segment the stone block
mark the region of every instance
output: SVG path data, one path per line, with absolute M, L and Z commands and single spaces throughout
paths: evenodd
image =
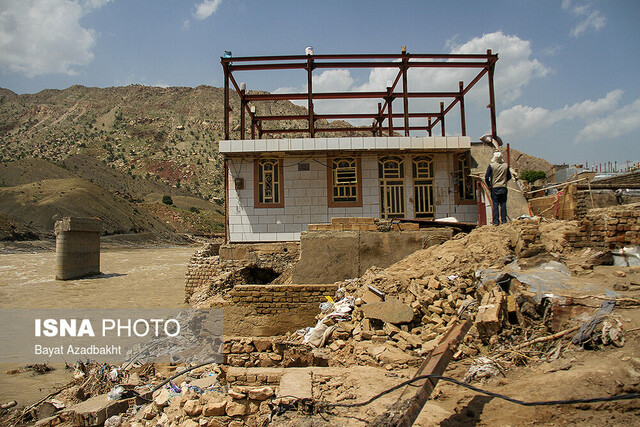
M 202 414 L 205 416 L 218 416 L 225 415 L 227 402 L 223 400 L 219 401 L 210 401 L 203 407 Z
M 187 415 L 192 416 L 192 417 L 200 415 L 202 412 L 202 406 L 199 401 L 200 400 L 194 399 L 190 400 L 189 400 L 184 404 L 183 409 Z
M 378 319 L 384 322 L 395 324 L 406 323 L 410 322 L 413 319 L 414 315 L 413 309 L 408 305 L 403 303 L 396 299 L 388 299 L 388 300 L 364 305 L 363 307 L 364 317 L 372 319 Z
M 268 386 L 264 387 L 251 389 L 248 391 L 248 395 L 250 399 L 254 400 L 258 400 L 260 401 L 265 400 L 273 396 L 274 392 L 272 388 Z
M 245 399 L 244 401 L 236 401 L 228 402 L 225 407 L 225 411 L 227 415 L 232 417 L 235 416 L 240 416 L 245 415 L 248 411 L 248 403 Z
M 491 292 L 487 292 L 483 298 L 482 302 L 477 314 L 475 324 L 481 339 L 486 342 L 494 335 L 500 332 L 502 325 L 505 299 L 501 291 L 495 288 Z

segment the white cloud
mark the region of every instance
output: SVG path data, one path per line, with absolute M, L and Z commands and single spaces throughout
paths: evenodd
M 500 130 L 500 135 L 505 138 L 516 137 L 524 137 L 531 136 L 559 122 L 568 120 L 577 119 L 585 121 L 592 119 L 594 117 L 609 113 L 617 108 L 619 102 L 623 94 L 622 90 L 617 89 L 610 92 L 604 97 L 594 101 L 588 100 L 571 105 L 566 105 L 562 108 L 554 110 L 550 110 L 540 107 L 534 107 L 519 105 L 514 106 L 507 110 L 502 111 L 498 117 L 498 126 Z
M 109 2 L 111 0 L 35 0 L 31 1 L 17 0 L 7 0 L 0 3 L 0 66 L 11 72 L 23 73 L 30 77 L 48 73 L 76 74 L 76 67 L 84 66 L 90 63 L 94 56 L 92 50 L 95 43 L 96 35 L 94 31 L 81 26 L 80 21 L 82 17 Z
M 484 53 L 487 49 L 491 49 L 493 53 L 499 53 L 499 59 L 496 66 L 494 81 L 497 100 L 503 103 L 510 103 L 520 97 L 523 88 L 529 84 L 534 78 L 542 78 L 552 71 L 536 59 L 532 58 L 531 41 L 523 40 L 514 35 L 506 35 L 499 31 L 475 38 L 459 46 L 454 46 L 451 53 Z
M 318 75 L 312 76 L 313 88 L 314 92 L 333 92 L 346 91 L 351 89 L 355 81 L 348 70 L 342 69 L 335 70 L 327 70 Z
M 589 30 L 597 31 L 603 28 L 606 24 L 606 18 L 600 11 L 593 8 L 590 2 L 583 3 L 576 5 L 572 0 L 564 0 L 562 3 L 562 9 L 571 12 L 569 13 L 580 21 L 571 29 L 570 34 L 573 37 L 578 37 Z
M 617 106 L 623 94 L 623 90 L 617 89 L 612 91 L 611 91 L 603 98 L 596 100 L 597 101 L 586 100 L 580 103 L 573 104 L 572 106 L 566 106 L 556 112 L 560 120 L 566 120 L 576 118 L 587 118 L 591 116 L 599 115 L 615 109 Z
M 541 107 L 533 107 L 521 105 L 515 105 L 509 109 L 501 112 L 498 117 L 498 127 L 501 137 L 506 138 L 517 136 L 521 137 L 532 136 L 542 129 L 551 126 L 550 117 L 552 116 L 550 111 Z
M 194 17 L 199 20 L 203 20 L 207 18 L 216 12 L 222 1 L 223 0 L 205 0 L 196 6 L 196 9 L 194 13 Z
M 581 130 L 576 137 L 575 142 L 602 141 L 628 134 L 636 131 L 640 129 L 640 99 L 638 99 L 631 104 L 624 106 L 608 115 L 590 123 Z

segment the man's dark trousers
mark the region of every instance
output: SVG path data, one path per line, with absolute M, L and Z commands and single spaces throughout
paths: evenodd
M 499 225 L 501 220 L 503 224 L 507 222 L 507 210 L 506 206 L 507 198 L 507 189 L 508 188 L 504 187 L 491 188 L 491 196 L 493 204 L 493 225 Z

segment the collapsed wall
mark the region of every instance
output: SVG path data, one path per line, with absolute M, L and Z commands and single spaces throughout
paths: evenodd
M 232 289 L 236 284 L 265 284 L 270 283 L 288 270 L 297 260 L 299 256 L 299 245 L 295 243 L 281 243 L 279 244 L 233 245 L 208 244 L 201 250 L 193 254 L 187 269 L 185 284 L 185 301 L 194 304 L 205 300 L 215 295 L 224 295 Z
M 581 219 L 579 230 L 567 234 L 567 239 L 570 245 L 575 248 L 589 247 L 614 248 L 619 248 L 630 245 L 636 245 L 640 244 L 640 203 L 630 204 L 589 210 L 585 218 Z

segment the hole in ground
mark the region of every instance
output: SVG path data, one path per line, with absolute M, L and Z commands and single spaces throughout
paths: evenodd
M 269 268 L 251 267 L 244 267 L 240 272 L 243 278 L 244 283 L 249 284 L 267 284 L 271 282 L 280 275 L 280 274 Z

